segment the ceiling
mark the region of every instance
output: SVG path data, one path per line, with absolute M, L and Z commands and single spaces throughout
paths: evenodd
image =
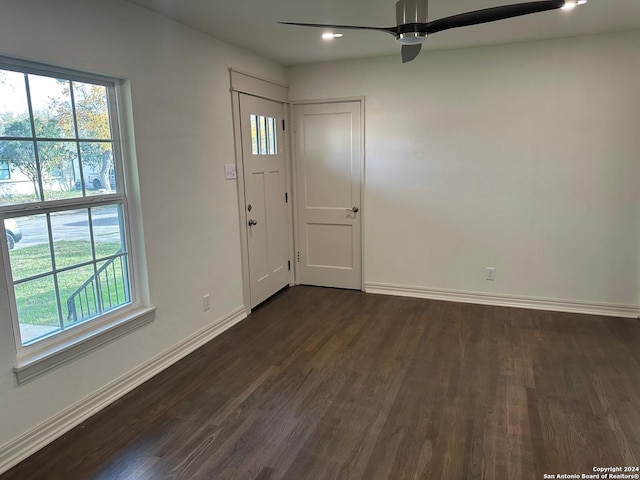
M 395 0 L 131 0 L 127 0 L 207 34 L 285 65 L 289 65 L 387 55 L 399 53 L 399 47 L 392 36 L 381 32 L 345 30 L 343 38 L 327 41 L 321 39 L 322 29 L 280 25 L 278 21 L 386 26 L 395 26 Z M 493 23 L 446 31 L 430 36 L 423 48 L 430 49 L 446 49 L 510 43 L 525 41 L 640 29 L 640 0 L 589 0 L 588 4 L 571 11 L 550 11 Z M 430 0 L 429 5 L 429 21 L 469 11 L 515 3 L 519 0 Z

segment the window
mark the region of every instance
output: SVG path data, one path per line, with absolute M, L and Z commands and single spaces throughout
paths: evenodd
M 115 80 L 53 69 L 35 64 L 0 59 L 0 176 L 11 167 L 10 188 L 0 189 L 0 215 L 3 219 L 8 242 L 2 244 L 8 255 L 7 276 L 12 287 L 11 300 L 19 350 L 42 344 L 61 335 L 71 339 L 73 330 L 88 331 L 86 326 L 104 325 L 117 312 L 125 311 L 134 302 L 126 194 L 122 180 L 123 162 L 119 133 Z
M 250 114 L 252 146 L 252 155 L 277 155 L 276 126 L 276 118 L 261 116 Z
M 9 162 L 5 160 L 0 160 L 0 180 L 8 180 L 11 178 L 10 171 Z

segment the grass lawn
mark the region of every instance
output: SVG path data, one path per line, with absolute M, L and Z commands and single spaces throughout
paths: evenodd
M 39 200 L 38 196 L 34 193 L 28 194 L 3 193 L 0 190 L 0 205 L 11 205 L 34 202 Z M 56 200 L 82 197 L 82 191 L 73 189 L 67 191 L 59 190 L 49 190 L 45 189 L 45 200 Z
M 44 277 L 15 285 L 15 294 L 20 324 L 42 325 L 56 327 L 60 327 L 60 322 L 55 291 L 54 275 L 50 274 Z M 51 255 L 47 244 L 10 250 L 12 274 L 15 281 L 52 271 Z M 125 282 L 120 260 L 116 260 L 100 276 L 103 303 L 106 309 L 114 307 L 128 302 L 128 294 L 125 294 Z M 67 300 L 77 289 L 94 275 L 93 265 L 82 266 L 57 274 L 57 279 L 62 309 L 62 319 L 65 327 L 72 325 L 68 320 Z M 86 241 L 57 241 L 54 245 L 56 264 L 58 268 L 66 268 L 92 260 L 90 243 Z M 76 302 L 78 320 L 96 315 L 96 290 L 90 287 Z M 99 258 L 115 254 L 120 248 L 120 243 L 97 243 L 95 255 Z M 98 269 L 107 262 L 98 262 Z M 79 303 L 81 298 L 83 314 Z

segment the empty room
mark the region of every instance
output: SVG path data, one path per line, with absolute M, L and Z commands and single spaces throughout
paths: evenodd
M 314 479 L 640 479 L 640 3 L 636 0 L 352 0 L 348 2 L 300 0 L 0 0 L 0 266 L 0 480 L 101 479 Z

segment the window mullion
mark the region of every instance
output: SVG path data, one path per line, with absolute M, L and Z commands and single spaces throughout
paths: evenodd
M 84 197 L 73 199 L 68 199 L 57 201 L 42 202 L 35 204 L 20 204 L 4 206 L 0 207 L 0 212 L 4 213 L 6 217 L 25 216 L 43 214 L 48 213 L 61 212 L 78 209 L 102 206 L 106 206 L 114 204 L 123 203 L 125 196 L 114 193 L 103 196 Z
M 51 221 L 51 213 L 46 214 L 47 226 L 49 242 L 49 248 L 51 259 L 53 274 L 54 285 L 56 301 L 58 313 L 58 321 L 61 331 L 63 331 L 65 327 L 64 328 L 63 314 L 60 299 L 60 291 L 59 287 L 57 270 L 54 245 L 52 228 Z
M 80 182 L 82 191 L 82 196 L 86 198 L 86 189 L 81 150 L 79 141 L 79 135 L 77 117 L 75 103 L 75 97 L 73 85 L 73 82 L 69 81 L 70 89 L 70 95 L 72 110 L 72 114 L 76 147 L 78 165 L 80 178 Z
M 104 139 L 80 138 L 54 137 L 38 137 L 38 141 L 59 142 L 65 142 L 72 141 L 76 140 L 81 143 L 113 143 L 113 139 Z M 32 137 L 1 136 L 0 135 L 0 140 L 7 141 L 23 141 L 32 139 Z
M 92 213 L 93 213 L 91 207 L 88 210 L 88 220 L 89 226 L 91 247 L 93 262 L 94 281 L 96 290 L 95 292 L 96 296 L 96 306 L 98 311 L 96 313 L 99 315 L 103 313 L 102 296 L 101 292 L 101 288 L 99 280 L 98 271 L 96 260 L 97 255 L 96 255 L 93 224 Z
M 29 82 L 28 78 L 28 74 L 25 73 L 24 77 L 28 108 L 30 124 L 32 133 L 32 140 L 34 148 L 34 155 L 36 164 L 36 168 L 39 191 L 39 197 L 40 201 L 44 201 L 44 185 L 43 185 L 41 168 L 39 154 L 38 145 L 36 137 L 36 133 L 34 115 Z
M 54 273 L 58 274 L 66 272 L 82 267 L 89 266 L 93 264 L 93 260 L 88 261 L 84 262 L 78 264 L 58 269 L 56 268 Z M 14 285 L 17 285 L 46 277 L 52 274 L 50 272 L 43 273 L 27 277 L 14 281 Z M 112 256 L 103 258 L 98 261 L 107 260 L 118 257 L 118 255 L 114 255 Z
M 13 58 L 3 57 L 0 60 L 0 69 L 4 69 L 12 71 L 43 76 L 53 76 L 60 77 L 74 81 L 93 84 L 107 87 L 113 84 L 119 80 L 114 77 L 96 74 L 86 74 L 83 72 L 65 68 L 46 65 L 45 69 L 26 60 L 21 60 Z
M 115 172 L 116 184 L 116 191 L 121 194 L 126 191 L 124 170 L 123 169 L 124 163 L 122 158 L 124 146 L 121 138 L 118 103 L 115 86 L 112 85 L 107 87 L 107 95 L 108 103 L 107 103 L 110 121 L 111 146 L 113 158 L 112 166 Z
M 271 149 L 271 141 L 270 141 L 272 133 L 271 128 L 271 118 L 266 118 L 266 132 L 267 150 L 266 154 L 270 155 L 272 154 Z

